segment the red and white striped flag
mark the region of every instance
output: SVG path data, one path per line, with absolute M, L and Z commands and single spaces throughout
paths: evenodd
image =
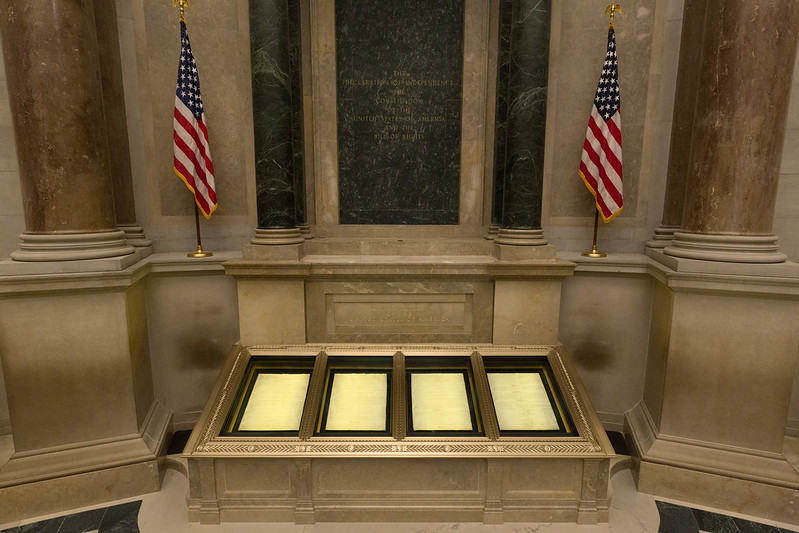
M 617 64 L 615 33 L 613 26 L 608 29 L 608 43 L 605 61 L 594 99 L 594 104 L 589 121 L 581 159 L 579 174 L 595 198 L 596 206 L 604 221 L 608 222 L 622 211 L 623 204 L 622 191 L 622 149 L 620 99 Z
M 177 83 L 174 114 L 174 171 L 194 194 L 196 203 L 206 218 L 210 218 L 217 206 L 213 165 L 209 148 L 197 67 L 191 49 L 185 22 L 181 20 L 181 52 Z

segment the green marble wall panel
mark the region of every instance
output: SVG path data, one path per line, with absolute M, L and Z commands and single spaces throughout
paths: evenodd
M 343 224 L 457 224 L 459 219 L 461 122 L 464 22 L 464 2 L 460 0 L 429 2 L 402 0 L 387 2 L 356 0 L 337 0 L 335 6 L 339 169 L 339 221 Z

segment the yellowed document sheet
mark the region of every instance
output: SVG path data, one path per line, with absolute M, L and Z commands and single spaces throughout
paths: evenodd
M 539 373 L 533 372 L 487 372 L 490 387 L 500 430 L 513 431 L 559 430 L 556 417 L 549 400 L 546 390 Z
M 334 431 L 384 431 L 387 427 L 386 415 L 387 405 L 387 386 L 388 379 L 386 373 L 335 373 L 333 380 L 328 408 L 326 424 L 324 429 Z
M 310 378 L 310 373 L 260 373 L 257 378 L 240 423 L 238 429 L 245 431 L 280 431 L 299 430 L 308 385 Z
M 473 429 L 465 383 L 463 373 L 411 373 L 411 387 L 413 430 L 418 431 L 469 431 Z

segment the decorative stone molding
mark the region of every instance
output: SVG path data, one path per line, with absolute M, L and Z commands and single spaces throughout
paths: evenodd
M 120 230 L 112 230 L 89 233 L 69 233 L 47 234 L 24 233 L 20 235 L 20 241 L 19 250 L 11 253 L 11 258 L 17 261 L 67 261 L 97 259 L 130 255 L 135 249 L 126 242 L 125 233 Z
M 673 243 L 664 248 L 664 254 L 691 259 L 711 261 L 721 261 L 739 263 L 781 263 L 786 261 L 787 255 L 778 252 L 777 235 L 735 235 L 703 234 L 675 231 Z

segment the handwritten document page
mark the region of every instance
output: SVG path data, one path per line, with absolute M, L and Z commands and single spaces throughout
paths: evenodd
M 514 431 L 558 430 L 559 426 L 540 375 L 536 372 L 487 372 L 488 379 L 499 424 L 500 430 Z
M 413 430 L 418 431 L 470 431 L 474 429 L 472 425 L 464 375 L 460 373 L 411 373 L 411 380 L 412 416 Z
M 334 373 L 328 408 L 325 430 L 338 431 L 384 431 L 388 428 L 386 419 L 388 383 L 387 373 Z
M 311 373 L 260 373 L 257 378 L 240 423 L 237 430 L 250 431 L 280 431 L 299 430 L 307 390 Z

